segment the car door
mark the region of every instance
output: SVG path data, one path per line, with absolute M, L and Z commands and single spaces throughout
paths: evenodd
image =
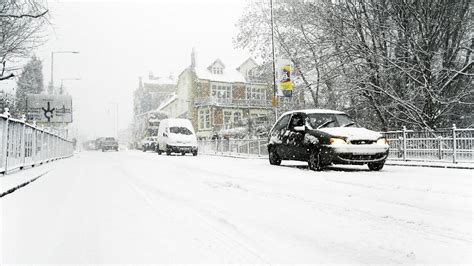
M 302 129 L 300 128 L 305 126 L 305 113 L 294 113 L 291 118 L 286 131 L 283 138 L 283 145 L 284 153 L 288 155 L 289 159 L 300 160 L 306 160 L 306 147 L 304 142 L 304 138 L 306 133 L 305 130 L 297 130 L 297 128 Z

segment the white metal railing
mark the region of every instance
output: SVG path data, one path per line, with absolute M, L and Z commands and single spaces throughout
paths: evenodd
M 267 144 L 267 139 L 215 139 L 213 140 L 200 140 L 198 143 L 199 148 L 199 153 L 208 154 L 217 154 L 224 155 L 222 154 L 237 155 L 245 155 L 266 156 L 268 155 Z
M 73 155 L 73 143 L 58 135 L 48 132 L 33 125 L 28 124 L 21 120 L 13 119 L 0 114 L 0 173 L 6 174 L 10 171 L 28 166 L 32 166 L 58 159 L 68 157 Z
M 454 125 L 449 129 L 444 129 L 433 131 L 419 131 L 407 130 L 405 127 L 399 131 L 381 132 L 389 140 L 390 148 L 389 158 L 400 160 L 412 160 L 435 161 L 447 161 L 455 163 L 460 162 L 474 162 L 474 129 L 459 129 Z
M 423 161 L 443 161 L 456 163 L 463 162 L 474 163 L 474 129 L 459 129 L 454 126 L 450 129 L 434 131 L 415 131 L 404 128 L 399 131 L 381 132 L 388 139 L 390 147 L 389 159 L 396 160 L 414 161 L 418 160 Z M 201 140 L 198 142 L 199 148 L 199 152 L 204 154 L 237 155 L 268 156 L 267 143 L 267 139 L 215 139 L 213 140 Z

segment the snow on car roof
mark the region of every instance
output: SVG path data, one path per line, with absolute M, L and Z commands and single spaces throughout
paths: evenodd
M 289 114 L 295 113 L 299 112 L 308 114 L 321 113 L 339 114 L 344 114 L 344 112 L 339 111 L 335 110 L 323 109 L 305 109 L 301 110 L 295 110 L 286 112 L 281 115 L 282 116 Z

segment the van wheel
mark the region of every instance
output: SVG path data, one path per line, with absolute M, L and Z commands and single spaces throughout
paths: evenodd
M 270 148 L 269 153 L 269 161 L 271 165 L 280 165 L 281 163 L 281 159 L 278 155 L 274 150 L 273 148 Z
M 311 170 L 316 171 L 321 171 L 323 168 L 321 164 L 321 159 L 320 152 L 317 150 L 313 150 L 310 155 L 310 157 L 308 161 L 308 165 Z

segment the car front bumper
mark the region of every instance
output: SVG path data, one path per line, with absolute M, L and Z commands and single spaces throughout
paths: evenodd
M 358 145 L 347 144 L 343 145 L 326 145 L 322 147 L 323 162 L 324 161 L 329 164 L 331 163 L 342 164 L 362 164 L 367 163 L 380 162 L 385 161 L 388 156 L 389 150 L 389 145 L 385 144 L 366 144 Z

